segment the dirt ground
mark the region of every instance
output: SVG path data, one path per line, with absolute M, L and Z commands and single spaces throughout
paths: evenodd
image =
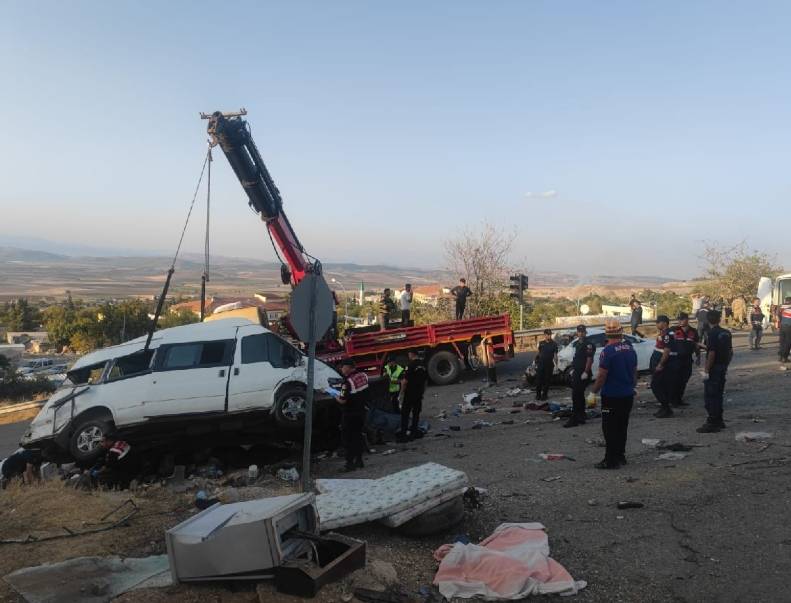
M 471 375 L 465 383 L 427 390 L 423 413 L 433 424 L 428 437 L 410 444 L 377 446 L 377 453 L 366 457 L 366 468 L 350 477 L 377 477 L 431 460 L 467 472 L 471 485 L 489 490 L 481 509 L 466 511 L 465 521 L 447 534 L 421 539 L 407 538 L 379 525 L 362 525 L 341 532 L 367 541 L 369 559 L 382 559 L 394 564 L 401 586 L 414 592 L 431 583 L 436 567 L 431 552 L 456 534 L 466 534 L 473 542 L 483 538 L 502 522 L 541 522 L 548 530 L 552 554 L 577 579 L 589 582 L 579 600 L 603 602 L 791 601 L 785 585 L 791 566 L 791 527 L 787 519 L 791 492 L 791 415 L 788 409 L 791 373 L 777 369 L 775 336 L 766 337 L 764 350 L 748 351 L 746 333 L 735 332 L 736 353 L 726 388 L 726 430 L 714 435 L 694 432 L 704 419 L 701 378 L 694 374 L 686 398 L 692 404 L 667 421 L 653 418 L 654 400 L 643 378 L 632 417 L 627 447 L 628 467 L 615 471 L 600 471 L 592 466 L 603 457 L 599 419 L 576 429 L 564 429 L 549 413 L 514 408 L 514 403 L 532 400 L 531 393 L 507 398 L 505 391 L 521 385 L 521 375 L 530 357 L 524 354 L 499 368 L 500 384 L 483 390 L 484 400 L 497 408 L 497 412 L 450 416 L 464 394 L 485 385 Z M 193 513 L 191 493 L 174 495 L 161 487 L 133 497 L 141 510 L 128 526 L 95 535 L 24 545 L 0 545 L 0 575 L 17 568 L 89 554 L 150 555 L 164 552 L 164 530 Z M 58 531 L 62 525 L 78 529 L 81 521 L 92 521 L 128 498 L 128 493 L 78 494 L 54 485 L 0 492 L 0 539 Z M 125 603 L 149 601 L 215 601 L 224 603 L 297 600 L 276 594 L 267 583 L 256 592 L 254 585 L 175 586 L 157 591 L 130 592 L 119 599 Z M 653 438 L 695 446 L 685 459 L 657 461 L 658 451 L 641 444 L 641 438 Z M 323 589 L 316 602 L 340 601 L 350 587 L 348 581 Z M 743 431 L 767 431 L 773 436 L 762 442 L 736 442 L 735 434 Z M 336 476 L 343 462 L 333 459 L 316 464 L 318 477 Z M 268 477 L 262 485 L 270 495 L 287 494 L 293 487 Z M 544 461 L 537 456 L 543 452 L 564 453 L 576 460 Z M 569 399 L 568 389 L 554 387 L 549 398 L 559 402 Z M 20 601 L 5 583 L 0 583 L 0 600 Z M 642 502 L 644 509 L 617 510 L 617 501 Z M 493 426 L 471 429 L 477 420 L 493 421 Z M 434 418 L 444 409 L 448 419 Z M 447 430 L 452 425 L 461 426 L 461 431 Z M 379 454 L 393 448 L 396 454 Z

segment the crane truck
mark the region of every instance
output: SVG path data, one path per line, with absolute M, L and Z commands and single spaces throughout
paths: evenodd
M 350 329 L 341 341 L 337 336 L 337 330 L 331 327 L 317 347 L 317 356 L 328 364 L 337 365 L 346 358 L 350 358 L 371 377 L 379 377 L 390 358 L 405 364 L 407 352 L 413 349 L 423 355 L 431 382 L 440 385 L 456 382 L 465 367 L 475 370 L 481 365 L 483 342 L 487 344 L 495 361 L 512 358 L 514 353 L 514 338 L 509 315 L 479 317 L 418 326 L 398 326 L 386 330 Z M 249 126 L 244 118 L 247 112 L 243 109 L 238 112 L 201 114 L 208 122 L 208 133 L 212 145 L 220 147 L 247 195 L 249 205 L 263 220 L 281 263 L 281 276 L 283 283 L 295 287 L 308 273 L 321 273 L 321 263 L 307 253 L 284 211 L 282 198 L 253 140 Z M 286 328 L 293 339 L 300 340 L 286 319 Z M 250 315 L 250 309 L 231 311 L 241 315 Z M 226 313 L 208 318 L 219 318 L 230 315 Z

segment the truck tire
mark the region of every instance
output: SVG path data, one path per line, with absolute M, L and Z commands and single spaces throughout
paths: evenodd
M 459 359 L 454 353 L 446 350 L 441 350 L 436 352 L 429 358 L 427 366 L 427 372 L 430 379 L 435 385 L 444 385 L 453 383 L 459 379 L 462 369 Z
M 304 416 L 306 400 L 306 390 L 304 385 L 296 384 L 290 384 L 283 387 L 278 391 L 273 409 L 274 420 L 278 427 L 289 429 L 304 428 Z
M 102 417 L 93 416 L 79 419 L 69 439 L 69 453 L 78 466 L 89 466 L 96 462 L 102 453 L 101 442 L 103 436 L 113 430 L 112 421 Z

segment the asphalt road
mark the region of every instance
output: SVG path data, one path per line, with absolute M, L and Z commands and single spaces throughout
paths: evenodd
M 15 451 L 19 447 L 18 444 L 20 439 L 30 422 L 29 419 L 21 422 L 3 425 L 0 425 L 0 458 L 4 458 Z

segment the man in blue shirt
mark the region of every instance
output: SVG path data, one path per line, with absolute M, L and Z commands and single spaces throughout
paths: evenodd
M 595 394 L 601 392 L 602 420 L 602 428 L 606 447 L 605 458 L 594 466 L 601 469 L 617 469 L 626 464 L 625 449 L 629 416 L 633 405 L 637 378 L 637 356 L 631 344 L 623 340 L 623 330 L 617 319 L 608 319 L 605 324 L 605 332 L 607 339 L 607 344 L 600 353 L 598 374 L 592 390 Z

